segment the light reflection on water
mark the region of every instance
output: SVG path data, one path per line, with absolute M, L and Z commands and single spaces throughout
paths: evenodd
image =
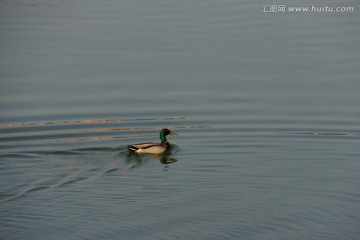
M 165 2 L 156 0 L 142 4 L 132 1 L 112 1 L 92 2 L 80 0 L 59 2 L 51 1 L 0 1 L 0 68 L 1 84 L 0 93 L 0 239 L 193 239 L 356 239 L 360 234 L 359 142 L 360 138 L 359 83 L 358 18 L 358 13 L 338 14 L 261 14 L 262 3 L 251 1 L 239 2 L 233 1 Z M 179 135 L 171 137 L 172 151 L 164 155 L 133 155 L 125 147 L 135 142 L 158 141 L 159 130 L 165 127 L 175 130 Z

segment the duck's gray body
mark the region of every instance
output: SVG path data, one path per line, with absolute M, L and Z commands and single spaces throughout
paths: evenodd
M 169 130 L 165 128 L 160 131 L 160 135 L 161 143 L 157 143 L 151 142 L 128 145 L 128 149 L 133 152 L 141 154 L 141 153 L 156 154 L 161 154 L 165 152 L 170 146 L 170 143 L 167 141 L 166 136 L 169 135 L 176 135 L 176 133 L 172 132 Z

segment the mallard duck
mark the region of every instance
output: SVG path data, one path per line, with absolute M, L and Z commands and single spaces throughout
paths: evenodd
M 170 143 L 167 141 L 166 136 L 169 135 L 177 135 L 177 134 L 171 131 L 166 128 L 165 128 L 160 131 L 160 137 L 161 143 L 157 143 L 151 142 L 134 144 L 132 145 L 128 145 L 128 149 L 133 152 L 138 153 L 139 153 L 160 154 L 164 152 L 170 147 Z

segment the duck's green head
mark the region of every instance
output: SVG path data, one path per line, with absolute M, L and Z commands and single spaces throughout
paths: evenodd
M 166 128 L 165 128 L 161 130 L 160 133 L 160 138 L 162 143 L 168 142 L 167 141 L 166 136 L 169 135 L 178 135 L 174 132 L 173 132 Z

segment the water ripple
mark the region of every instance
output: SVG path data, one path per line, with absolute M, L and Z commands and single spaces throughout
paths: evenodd
M 84 124 L 88 124 L 109 123 L 130 122 L 134 122 L 155 121 L 177 121 L 186 120 L 186 118 L 182 117 L 149 117 L 147 118 L 126 118 L 120 119 L 122 118 L 116 119 L 100 119 L 78 120 L 69 120 L 63 121 L 47 122 L 43 122 L 21 123 L 14 123 L 0 124 L 0 128 L 21 127 L 43 126 L 54 125 L 65 125 Z

